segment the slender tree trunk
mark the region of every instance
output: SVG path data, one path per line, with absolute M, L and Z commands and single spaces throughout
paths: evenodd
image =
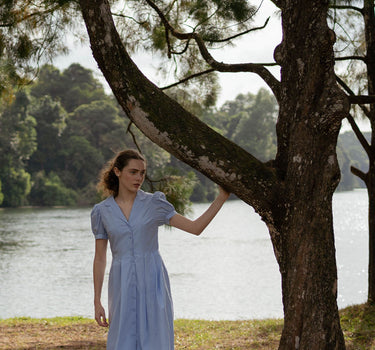
M 369 205 L 368 209 L 369 239 L 369 253 L 368 276 L 368 303 L 375 303 L 375 167 L 374 160 L 371 160 L 369 167 L 369 171 L 367 175 L 367 182 L 366 182 L 368 194 Z
M 373 103 L 369 109 L 369 118 L 371 122 L 372 133 L 371 148 L 371 154 L 369 154 L 369 168 L 366 180 L 366 184 L 368 192 L 369 204 L 369 208 L 368 212 L 369 216 L 368 220 L 369 224 L 369 248 L 368 293 L 368 301 L 373 303 L 375 300 L 375 107 Z M 375 95 L 375 27 L 374 0 L 365 0 L 363 11 L 365 27 L 366 51 L 367 81 L 368 79 L 368 95 Z

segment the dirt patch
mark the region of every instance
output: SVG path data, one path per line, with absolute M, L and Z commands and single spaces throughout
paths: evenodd
M 33 349 L 106 349 L 106 344 L 107 330 L 97 326 L 94 322 L 81 323 L 64 326 L 45 324 L 41 323 L 37 324 L 18 324 L 6 326 L 0 325 L 0 350 L 22 349 L 24 350 Z

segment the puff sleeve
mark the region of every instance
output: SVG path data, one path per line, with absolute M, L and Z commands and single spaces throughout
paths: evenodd
M 155 192 L 153 195 L 152 201 L 154 205 L 154 215 L 157 222 L 159 226 L 163 225 L 164 224 L 169 224 L 169 220 L 176 214 L 177 214 L 173 205 L 167 201 L 164 193 L 160 192 Z
M 99 205 L 95 205 L 91 213 L 91 228 L 93 233 L 95 237 L 95 239 L 108 239 L 108 235 L 106 231 L 101 217 Z

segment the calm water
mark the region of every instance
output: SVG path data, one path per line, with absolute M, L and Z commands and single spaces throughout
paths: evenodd
M 282 317 L 280 277 L 266 227 L 252 208 L 240 201 L 229 201 L 201 237 L 195 237 L 178 230 L 166 228 L 160 230 L 160 249 L 170 275 L 176 318 L 227 319 L 241 319 L 275 317 Z M 93 306 L 92 263 L 94 248 L 94 239 L 90 231 L 89 215 L 91 208 L 81 209 L 21 209 L 0 211 L 0 318 L 20 316 L 43 317 L 78 315 L 92 317 Z M 334 215 L 339 283 L 339 307 L 365 302 L 367 293 L 367 263 L 368 258 L 367 235 L 367 194 L 364 189 L 350 192 L 337 193 L 334 197 Z M 207 209 L 207 204 L 195 204 L 193 217 Z M 104 288 L 103 303 L 107 303 L 106 287 Z

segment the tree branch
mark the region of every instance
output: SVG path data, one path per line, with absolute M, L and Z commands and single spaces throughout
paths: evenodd
M 341 78 L 336 75 L 336 79 L 337 81 L 348 94 L 349 96 L 347 97 L 351 98 L 355 96 L 355 94 L 350 88 Z M 369 119 L 370 117 L 370 112 L 368 108 L 362 104 L 359 104 L 360 107 L 364 113 Z
M 259 27 L 252 28 L 240 33 L 234 35 L 230 37 L 223 39 L 211 40 L 207 40 L 211 43 L 214 43 L 225 42 L 236 38 L 243 35 L 250 33 L 250 32 L 259 30 L 264 29 L 267 25 L 270 19 L 270 17 L 269 16 L 263 26 Z
M 360 130 L 352 115 L 349 113 L 348 112 L 347 119 L 351 126 L 353 131 L 367 154 L 370 159 L 371 157 L 372 151 L 370 146 L 363 134 Z
M 355 6 L 345 5 L 329 5 L 330 9 L 348 10 L 352 10 L 360 12 L 362 15 L 363 13 L 363 9 L 360 8 Z
M 361 56 L 357 56 L 353 55 L 353 56 L 335 57 L 335 61 L 353 60 L 360 60 L 364 62 L 366 62 L 366 57 Z
M 160 88 L 161 90 L 165 90 L 181 84 L 186 82 L 194 78 L 210 73 L 214 72 L 216 70 L 211 68 L 211 69 L 206 70 L 198 73 L 193 74 L 179 81 L 169 85 Z
M 82 13 L 90 39 L 91 47 L 95 58 L 119 103 L 130 120 L 152 141 L 181 160 L 199 171 L 215 182 L 231 191 L 247 203 L 253 206 L 266 222 L 274 222 L 271 214 L 274 207 L 273 197 L 278 193 L 280 184 L 275 169 L 263 163 L 237 145 L 216 132 L 165 94 L 143 75 L 128 54 L 115 27 L 109 5 L 108 0 L 80 0 Z
M 137 21 L 134 17 L 130 16 L 127 16 L 123 14 L 119 13 L 116 13 L 112 12 L 113 17 L 114 16 L 123 18 L 132 20 L 133 21 L 139 25 L 143 26 L 144 24 L 148 22 L 145 21 L 141 21 L 143 22 Z
M 370 104 L 375 103 L 375 96 L 373 95 L 350 95 L 349 98 L 350 103 L 353 104 Z
M 129 133 L 130 134 L 137 149 L 142 155 L 143 153 L 136 139 L 135 135 L 131 129 L 131 127 L 133 123 L 134 122 L 130 121 L 127 128 L 126 133 Z
M 367 184 L 367 177 L 368 177 L 366 173 L 363 172 L 357 168 L 353 166 L 351 166 L 350 169 L 353 174 L 357 176 L 361 179 Z
M 351 126 L 353 131 L 370 159 L 372 158 L 372 152 L 371 147 L 362 133 L 359 128 L 353 117 L 350 113 L 348 113 L 347 118 Z M 349 99 L 352 98 L 356 97 L 353 91 L 348 87 L 346 83 L 337 76 L 336 77 L 336 78 L 340 85 L 347 91 L 349 95 Z M 368 109 L 363 106 L 360 107 L 366 108 L 365 109 L 364 113 L 366 111 L 369 113 Z
M 39 11 L 33 12 L 19 18 L 16 17 L 14 21 L 10 23 L 4 23 L 0 24 L 0 27 L 12 27 L 20 23 L 28 20 L 34 17 L 40 17 L 45 15 L 50 14 L 64 6 L 65 5 L 56 5 L 56 6 L 49 8 L 44 11 Z
M 166 29 L 170 31 L 172 35 L 181 40 L 186 40 L 193 39 L 197 44 L 201 54 L 203 58 L 211 67 L 220 72 L 252 72 L 258 74 L 268 85 L 271 89 L 275 95 L 278 100 L 280 97 L 280 82 L 263 66 L 265 65 L 251 63 L 235 64 L 227 64 L 220 62 L 216 61 L 209 52 L 204 42 L 199 34 L 195 32 L 187 33 L 183 33 L 176 30 L 174 28 L 169 22 L 162 12 L 154 2 L 150 0 L 145 1 L 156 11 L 163 23 Z
M 175 51 L 171 51 L 171 53 L 177 55 L 181 55 L 186 52 L 189 46 L 190 42 L 190 40 L 187 40 L 187 41 L 184 48 L 180 51 L 179 52 Z

